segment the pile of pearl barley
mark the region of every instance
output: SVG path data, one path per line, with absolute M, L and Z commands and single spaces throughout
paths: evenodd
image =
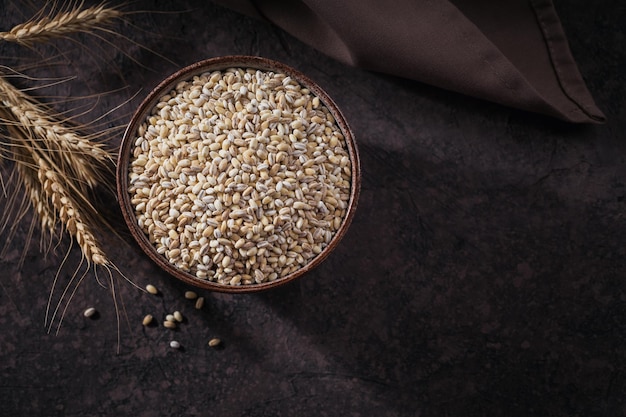
M 231 285 L 245 285 L 273 281 L 294 272 L 308 263 L 328 245 L 346 215 L 351 186 L 351 165 L 344 137 L 327 107 L 309 90 L 285 74 L 251 69 L 232 68 L 203 74 L 179 83 L 169 94 L 163 96 L 138 130 L 131 159 L 129 193 L 138 223 L 158 252 L 179 269 L 189 272 L 198 278 Z

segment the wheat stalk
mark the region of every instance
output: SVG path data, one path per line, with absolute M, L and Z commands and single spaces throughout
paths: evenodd
M 104 3 L 99 5 L 83 9 L 76 7 L 71 10 L 57 14 L 51 17 L 45 16 L 17 25 L 7 32 L 0 32 L 0 39 L 7 41 L 18 43 L 25 46 L 32 46 L 38 42 L 44 42 L 54 38 L 61 37 L 78 32 L 88 32 L 99 29 L 103 27 L 122 16 L 122 12 L 108 7 Z

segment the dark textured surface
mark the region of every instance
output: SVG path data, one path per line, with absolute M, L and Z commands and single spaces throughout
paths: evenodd
M 28 238 L 28 214 L 0 261 L 0 414 L 8 416 L 201 415 L 252 416 L 626 416 L 626 201 L 626 100 L 624 32 L 625 10 L 621 2 L 605 0 L 600 2 L 558 1 L 556 5 L 579 67 L 608 122 L 598 126 L 574 126 L 467 98 L 416 83 L 365 72 L 336 63 L 272 27 L 202 1 L 181 3 L 176 7 L 156 1 L 134 1 L 126 10 L 177 10 L 173 13 L 132 13 L 118 31 L 182 66 L 214 55 L 257 54 L 285 62 L 312 77 L 337 101 L 354 131 L 362 154 L 363 184 L 359 208 L 351 229 L 334 253 L 316 270 L 288 286 L 260 294 L 235 296 L 200 292 L 208 299 L 202 312 L 181 296 L 189 288 L 162 273 L 134 247 L 107 240 L 107 249 L 120 269 L 141 287 L 153 282 L 163 294 L 151 297 L 120 280 L 115 288 L 123 302 L 120 353 L 116 354 L 118 333 L 112 297 L 89 272 L 66 311 L 58 336 L 44 328 L 45 307 L 65 246 L 43 258 L 34 237 L 22 266 L 17 263 Z M 144 93 L 177 66 L 120 38 L 115 41 L 126 54 L 90 37 L 78 37 L 93 46 L 87 50 L 70 41 L 52 50 L 64 64 L 34 70 L 49 76 L 76 75 L 76 79 L 52 88 L 53 94 L 79 96 L 129 87 L 103 96 L 91 117 L 118 105 L 142 88 L 146 89 L 117 112 L 116 125 L 124 124 Z M 159 318 L 178 309 L 188 318 L 174 333 L 160 326 L 143 328 L 140 320 L 149 312 Z M 0 9 L 1 31 L 21 21 L 31 12 L 5 1 Z M 3 65 L 18 65 L 39 54 L 2 45 Z M 73 250 L 59 278 L 55 301 L 81 257 Z M 82 311 L 92 305 L 100 311 L 96 320 L 84 319 Z M 212 336 L 224 341 L 220 350 L 206 346 Z M 175 351 L 167 345 L 174 338 L 184 347 Z

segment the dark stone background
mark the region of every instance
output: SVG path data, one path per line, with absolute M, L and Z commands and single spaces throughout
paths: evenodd
M 73 75 L 77 78 L 40 91 L 64 99 L 96 94 L 100 97 L 59 105 L 94 104 L 94 110 L 79 119 L 90 120 L 122 105 L 104 119 L 108 126 L 123 126 L 146 91 L 177 68 L 208 57 L 232 54 L 260 55 L 283 61 L 312 77 L 337 101 L 356 134 L 362 159 L 363 187 L 355 221 L 339 247 L 319 268 L 290 285 L 263 294 L 229 295 L 198 291 L 208 299 L 201 312 L 181 295 L 189 288 L 162 273 L 134 246 L 111 237 L 105 240 L 106 249 L 120 270 L 141 288 L 150 282 L 162 290 L 159 298 L 142 293 L 115 274 L 121 320 L 118 334 L 116 316 L 106 271 L 88 272 L 68 307 L 58 334 L 44 327 L 46 305 L 57 270 L 61 270 L 51 305 L 55 305 L 81 259 L 74 249 L 61 269 L 67 241 L 45 256 L 39 249 L 39 233 L 28 239 L 30 213 L 16 224 L 15 234 L 2 233 L 8 245 L 0 260 L 0 414 L 8 416 L 457 416 L 626 416 L 626 201 L 625 5 L 622 1 L 555 1 L 574 55 L 594 97 L 609 119 L 605 125 L 577 126 L 475 100 L 416 83 L 347 67 L 331 60 L 274 27 L 200 0 L 173 2 L 138 0 L 125 5 L 126 21 L 114 27 L 122 36 L 80 35 L 32 50 L 0 44 L 1 64 L 24 68 L 31 74 L 50 77 Z M 5 30 L 33 15 L 33 8 L 15 0 L 0 3 L 0 30 Z M 180 309 L 188 320 L 174 332 L 158 327 L 143 328 L 140 321 L 147 312 L 159 317 Z M 95 320 L 84 318 L 81 312 L 92 305 L 100 312 Z M 207 341 L 214 336 L 223 339 L 222 349 L 208 348 Z M 113 221 L 120 219 L 112 200 L 107 200 Z M 184 347 L 175 351 L 167 345 L 174 338 Z M 7 195 L 0 211 L 9 212 Z

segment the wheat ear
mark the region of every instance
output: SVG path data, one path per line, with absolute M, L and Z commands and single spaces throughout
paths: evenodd
M 37 149 L 23 143 L 19 148 L 14 151 L 14 161 L 22 184 L 26 191 L 43 230 L 53 234 L 56 230 L 57 223 L 61 222 L 62 226 L 78 244 L 86 260 L 91 264 L 109 266 L 110 263 L 93 232 L 91 227 L 86 219 L 92 217 L 85 206 L 90 207 L 84 195 L 72 187 L 62 173 L 58 173 L 43 156 L 39 155 Z M 68 188 L 72 188 L 72 193 L 68 192 Z
M 97 135 L 87 135 L 79 133 L 69 120 L 62 117 L 24 92 L 16 88 L 5 78 L 0 75 L 0 100 L 2 104 L 12 115 L 15 120 L 32 132 L 32 137 L 41 142 L 41 146 L 47 152 L 56 156 L 66 175 L 74 178 L 80 183 L 84 183 L 92 189 L 102 182 L 102 174 L 105 166 L 113 161 L 112 156 L 97 139 Z
M 104 3 L 99 5 L 83 9 L 76 7 L 71 10 L 57 14 L 52 17 L 44 16 L 38 19 L 19 24 L 7 32 L 0 32 L 0 39 L 21 44 L 25 46 L 32 46 L 38 42 L 45 42 L 52 38 L 62 37 L 71 33 L 80 32 L 89 32 L 93 30 L 100 29 L 122 16 L 121 12 L 113 8 L 107 7 Z
M 77 242 L 88 262 L 98 265 L 110 265 L 95 236 L 90 225 L 95 223 L 97 212 L 90 202 L 87 194 L 104 174 L 99 171 L 102 162 L 109 157 L 102 148 L 81 136 L 77 130 L 68 126 L 52 113 L 46 114 L 42 105 L 25 93 L 15 88 L 0 76 L 0 107 L 1 121 L 8 133 L 5 137 L 9 142 L 22 184 L 28 193 L 35 212 L 40 218 L 41 224 L 53 233 L 58 219 L 62 225 Z
M 56 215 L 54 209 L 49 203 L 38 180 L 37 176 L 32 168 L 25 163 L 22 162 L 16 163 L 16 167 L 18 174 L 37 217 L 40 221 L 40 226 L 42 231 L 48 231 L 52 234 L 55 230 L 56 222 Z
M 58 214 L 60 220 L 68 231 L 70 235 L 74 236 L 78 244 L 87 260 L 97 265 L 106 265 L 110 263 L 102 250 L 90 227 L 84 222 L 75 200 L 64 186 L 63 182 L 55 170 L 51 168 L 43 158 L 36 155 L 33 155 L 39 168 L 37 173 L 39 181 L 46 196 Z

